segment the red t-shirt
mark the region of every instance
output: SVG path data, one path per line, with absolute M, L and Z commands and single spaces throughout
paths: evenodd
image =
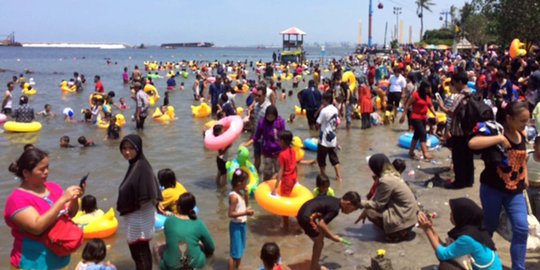
M 104 92 L 104 88 L 102 83 L 101 81 L 97 81 L 95 85 L 95 90 L 96 92 L 100 92 L 102 93 Z
M 417 91 L 413 93 L 411 97 L 416 101 L 412 104 L 412 108 L 411 119 L 416 120 L 425 120 L 427 119 L 427 115 L 428 109 L 432 104 L 431 100 L 429 96 L 426 96 L 426 100 L 422 99 L 419 95 Z
M 280 191 L 280 195 L 285 196 L 289 196 L 293 188 L 297 181 L 296 162 L 296 157 L 295 152 L 290 146 L 279 153 L 278 160 L 280 168 L 283 168 L 283 173 L 281 181 Z

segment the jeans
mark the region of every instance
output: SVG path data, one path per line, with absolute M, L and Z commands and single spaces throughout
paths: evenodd
M 144 129 L 144 124 L 146 117 L 144 117 L 140 116 L 140 121 L 136 119 L 136 129 Z
M 500 191 L 493 188 L 485 184 L 481 184 L 480 191 L 480 197 L 482 204 L 484 216 L 484 223 L 489 233 L 491 234 L 495 231 L 499 224 L 499 220 L 501 209 L 503 206 L 512 224 L 512 238 L 510 250 L 512 263 L 512 270 L 525 269 L 525 258 L 527 250 L 526 249 L 528 234 L 527 208 L 523 193 L 512 194 Z

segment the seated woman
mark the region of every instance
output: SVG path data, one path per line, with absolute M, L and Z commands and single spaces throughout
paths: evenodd
M 12 115 L 16 122 L 20 122 L 29 123 L 33 121 L 35 117 L 33 108 L 31 108 L 28 104 L 28 97 L 24 95 L 20 97 L 19 102 L 19 107 L 15 109 L 13 114 Z
M 470 261 L 473 269 L 491 270 L 502 269 L 501 261 L 495 250 L 495 246 L 488 231 L 483 226 L 483 213 L 481 208 L 474 202 L 467 198 L 458 198 L 449 200 L 451 211 L 451 216 L 450 221 L 455 227 L 448 232 L 449 240 L 446 245 L 442 242 L 437 233 L 434 229 L 431 221 L 422 211 L 418 215 L 418 220 L 419 226 L 423 229 L 436 253 L 437 257 L 441 262 L 438 268 L 442 270 L 461 269 L 465 269 L 462 264 L 467 263 L 467 259 L 464 263 L 459 257 L 470 255 Z
M 159 202 L 158 208 L 161 213 L 168 216 L 178 213 L 176 206 L 178 200 L 181 195 L 187 191 L 184 186 L 177 181 L 175 174 L 171 169 L 167 168 L 160 170 L 157 174 L 160 186 L 164 189 L 162 191 L 163 201 Z
M 77 213 L 77 215 L 73 218 L 73 222 L 81 226 L 86 225 L 102 217 L 105 213 L 100 209 L 98 209 L 97 204 L 96 198 L 92 195 L 85 195 L 81 201 L 81 211 Z
M 397 242 L 405 240 L 411 235 L 410 233 L 416 222 L 416 217 L 418 210 L 418 204 L 413 193 L 384 154 L 376 154 L 371 156 L 368 163 L 370 168 L 374 174 L 374 180 L 378 183 L 374 192 L 373 198 L 368 200 L 362 200 L 361 207 L 365 209 L 354 223 L 358 223 L 361 219 L 364 223 L 366 218 L 378 227 L 383 230 L 386 236 L 386 240 L 390 242 Z
M 206 226 L 201 220 L 197 219 L 194 209 L 196 205 L 196 201 L 193 194 L 186 192 L 179 197 L 176 207 L 179 213 L 167 218 L 164 225 L 164 232 L 166 242 L 162 254 L 160 265 L 160 269 L 164 270 L 171 269 L 185 269 L 181 267 L 189 267 L 197 269 L 203 268 L 206 263 L 206 257 L 212 255 L 215 249 L 214 242 Z

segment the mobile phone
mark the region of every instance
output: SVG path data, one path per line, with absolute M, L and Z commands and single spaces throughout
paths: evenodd
M 86 175 L 81 178 L 79 185 L 81 188 L 84 188 L 84 186 L 89 175 L 89 173 L 86 174 Z

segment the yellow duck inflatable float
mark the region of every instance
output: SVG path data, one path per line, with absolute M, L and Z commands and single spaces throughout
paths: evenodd
M 83 235 L 84 239 L 89 239 L 98 238 L 100 239 L 109 237 L 115 234 L 117 230 L 118 226 L 118 221 L 116 218 L 114 210 L 111 207 L 102 217 L 96 220 L 89 223 L 83 227 Z M 79 215 L 79 212 L 76 214 Z
M 74 85 L 70 87 L 68 86 L 68 82 L 64 80 L 63 80 L 60 85 L 60 89 L 62 92 L 63 93 L 73 93 L 77 91 L 77 89 L 76 85 Z
M 175 111 L 173 106 L 166 106 L 167 108 L 165 113 L 164 114 L 161 110 L 161 108 L 156 108 L 155 112 L 153 113 L 152 118 L 156 121 L 160 123 L 167 124 L 171 122 L 169 121 L 175 120 Z
M 29 96 L 37 94 L 37 89 L 33 88 L 32 87 L 29 83 L 24 83 L 22 92 L 23 94 L 24 95 Z
M 211 113 L 211 108 L 208 104 L 203 102 L 201 105 L 197 106 L 191 106 L 193 116 L 197 118 L 203 118 L 209 116 Z
M 143 90 L 149 95 L 149 98 L 148 98 L 150 106 L 155 106 L 155 105 L 159 98 L 160 98 L 159 93 L 155 86 L 150 84 L 146 84 Z

